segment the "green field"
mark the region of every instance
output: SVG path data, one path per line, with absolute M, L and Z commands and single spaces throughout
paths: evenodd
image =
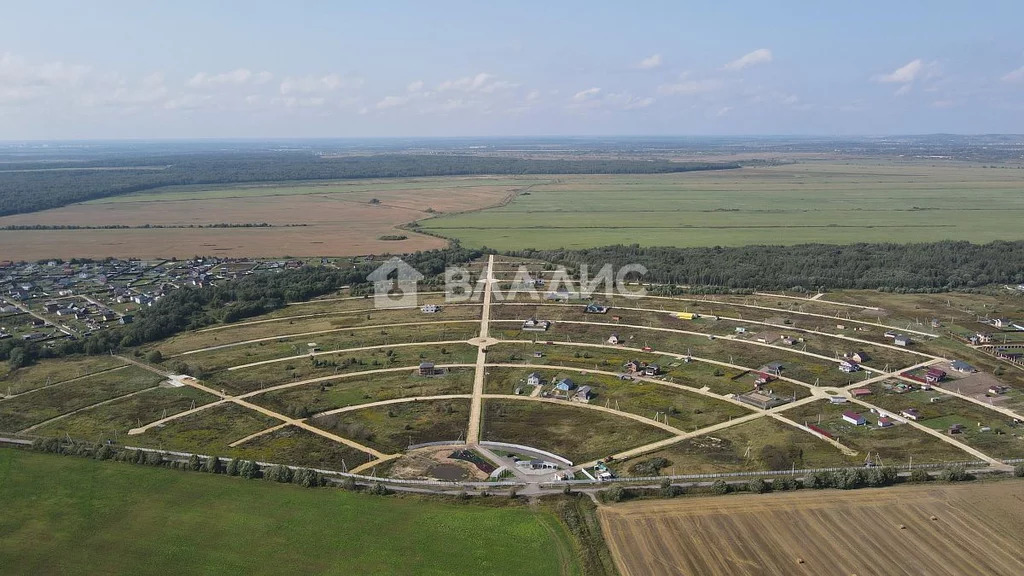
M 752 244 L 771 244 L 883 242 L 918 242 L 960 239 L 981 242 L 1024 238 L 1019 222 L 1024 206 L 1024 183 L 1016 171 L 989 169 L 977 166 L 933 166 L 926 164 L 845 164 L 813 162 L 775 167 L 662 175 L 561 176 L 555 183 L 535 186 L 505 206 L 464 214 L 443 216 L 420 221 L 421 230 L 461 240 L 463 245 L 507 250 L 530 248 L 574 248 L 637 243 L 648 246 L 740 246 Z
M 0 520 L 0 566 L 5 573 L 42 574 L 100 574 L 235 573 L 258 574 L 305 573 L 328 574 L 401 574 L 418 575 L 507 573 L 512 565 L 516 574 L 579 574 L 570 539 L 554 515 L 542 507 L 488 507 L 437 502 L 410 497 L 377 497 L 329 489 L 314 490 L 250 480 L 0 449 L 0 499 L 5 505 Z

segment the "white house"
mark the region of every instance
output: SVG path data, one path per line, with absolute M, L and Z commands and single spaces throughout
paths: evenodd
M 542 383 L 542 378 L 538 373 L 534 372 L 529 374 L 526 381 L 528 385 L 533 386 L 540 386 Z
M 851 411 L 843 412 L 842 419 L 851 424 L 858 426 L 866 424 L 866 420 L 861 414 Z

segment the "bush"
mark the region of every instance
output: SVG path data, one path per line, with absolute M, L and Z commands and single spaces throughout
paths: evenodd
M 240 474 L 240 470 L 242 461 L 237 457 L 232 459 L 229 463 L 226 468 L 225 473 L 230 476 L 237 476 Z
M 218 457 L 214 455 L 208 457 L 205 462 L 203 468 L 203 472 L 213 473 L 215 474 L 221 471 L 221 466 L 220 461 Z
M 163 454 L 156 452 L 147 452 L 144 459 L 146 465 L 159 466 L 163 464 L 164 458 Z
M 924 469 L 919 468 L 917 469 L 912 469 L 909 475 L 908 481 L 914 483 L 921 483 L 930 481 L 931 477 L 929 473 Z
M 763 479 L 758 478 L 751 481 L 747 484 L 747 490 L 753 493 L 760 494 L 770 492 L 772 487 L 770 483 Z
M 250 460 L 242 463 L 239 468 L 239 475 L 244 478 L 251 479 L 259 477 L 261 471 L 259 465 L 254 461 Z
M 642 461 L 632 465 L 629 469 L 630 474 L 634 476 L 655 476 L 659 475 L 661 470 L 671 465 L 670 461 L 661 457 L 657 457 Z
M 973 478 L 967 472 L 964 466 L 959 464 L 950 466 L 944 469 L 939 473 L 938 477 L 941 481 L 950 482 L 957 482 L 969 480 Z
M 99 460 L 107 460 L 116 457 L 116 451 L 110 445 L 104 444 L 98 448 L 95 452 L 95 458 Z
M 1014 467 L 1013 474 L 1016 477 L 1024 477 L 1024 464 L 1019 464 Z
M 280 465 L 275 465 L 264 472 L 263 478 L 268 481 L 272 481 L 282 483 L 290 483 L 294 476 L 292 469 L 286 466 Z
M 773 488 L 783 491 L 790 491 L 798 489 L 799 485 L 794 478 L 785 477 L 773 480 Z
M 709 490 L 711 494 L 720 495 L 724 495 L 730 493 L 732 489 L 730 485 L 723 480 L 715 480 L 710 486 Z
M 357 489 L 358 487 L 353 477 L 345 477 L 341 483 L 341 487 L 346 490 L 353 491 Z
M 370 486 L 367 492 L 374 495 L 383 496 L 391 494 L 392 492 L 387 486 L 380 482 L 377 482 Z
M 326 484 L 326 481 L 320 473 L 316 471 L 308 469 L 302 469 L 295 473 L 292 482 L 307 488 L 312 488 L 322 486 Z
M 188 460 L 188 468 L 194 471 L 197 471 L 201 469 L 201 464 L 200 460 L 198 456 L 192 453 Z
M 146 355 L 146 360 L 151 363 L 158 364 L 162 363 L 163 359 L 162 354 L 159 350 L 153 350 Z

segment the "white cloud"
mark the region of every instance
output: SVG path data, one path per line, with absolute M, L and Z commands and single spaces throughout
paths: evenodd
M 478 74 L 457 79 L 444 81 L 438 85 L 437 91 L 441 92 L 450 91 L 455 91 L 487 93 L 493 93 L 501 90 L 518 87 L 518 84 L 501 80 L 497 80 L 494 75 L 487 73 L 478 73 Z
M 186 81 L 186 86 L 194 88 L 223 86 L 226 85 L 264 84 L 270 81 L 274 77 L 269 71 L 263 71 L 254 73 L 248 69 L 240 68 L 231 71 L 215 74 L 210 74 L 203 72 L 199 72 Z
M 345 77 L 336 73 L 332 73 L 322 76 L 316 76 L 310 75 L 298 77 L 286 77 L 279 86 L 279 91 L 281 95 L 302 94 L 309 94 L 331 92 L 341 88 L 353 89 L 361 87 L 363 83 L 362 79 Z
M 643 59 L 637 64 L 637 68 L 647 70 L 654 69 L 660 67 L 662 63 L 662 58 L 660 54 L 656 54 Z
M 899 96 L 903 96 L 909 93 L 912 89 L 912 83 L 908 83 L 903 85 L 894 92 L 894 95 Z
M 722 117 L 728 114 L 733 108 L 730 106 L 722 106 L 715 112 L 714 117 Z
M 773 54 L 769 49 L 761 48 L 746 54 L 741 57 L 726 64 L 722 69 L 733 71 L 741 70 L 747 67 L 771 62 L 773 59 Z
M 645 108 L 656 102 L 653 97 L 641 97 L 635 96 L 625 93 L 610 93 L 603 98 L 606 105 L 624 110 L 631 110 Z
M 386 96 L 375 104 L 375 109 L 382 110 L 400 107 L 409 102 L 409 97 L 397 96 Z
M 955 101 L 948 99 L 938 100 L 932 102 L 932 106 L 940 109 L 949 108 L 955 105 Z
M 529 92 L 526 96 L 526 102 L 535 102 L 539 100 L 541 94 L 539 90 L 534 89 Z
M 924 66 L 923 62 L 919 59 L 915 59 L 890 73 L 886 74 L 882 74 L 875 77 L 876 81 L 886 83 L 897 83 L 910 84 L 917 78 Z
M 601 92 L 601 88 L 594 87 L 577 92 L 572 97 L 572 101 L 579 103 L 585 102 L 595 97 Z
M 723 83 L 719 80 L 714 79 L 694 80 L 686 80 L 685 78 L 675 83 L 658 86 L 659 93 L 666 95 L 694 95 L 712 92 L 721 88 Z
M 1017 82 L 1024 81 L 1024 66 L 1021 67 L 1007 73 L 1000 78 L 1004 82 Z
M 420 92 L 424 86 L 424 82 L 419 80 L 410 83 L 407 87 L 407 92 Z

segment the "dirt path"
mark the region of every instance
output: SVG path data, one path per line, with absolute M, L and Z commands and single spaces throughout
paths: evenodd
M 478 352 L 475 367 L 474 382 L 466 440 L 468 445 L 476 445 L 479 441 L 486 357 L 486 347 L 492 343 L 489 337 L 489 329 L 492 285 L 494 280 L 493 273 L 494 256 L 490 254 L 483 280 L 483 304 L 480 325 L 480 332 L 477 344 Z

